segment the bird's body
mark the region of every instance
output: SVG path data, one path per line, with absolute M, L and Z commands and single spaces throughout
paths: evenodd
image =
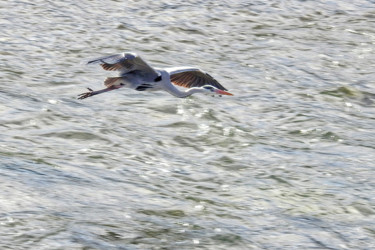
M 218 82 L 211 76 L 197 68 L 191 67 L 180 67 L 166 68 L 164 69 L 151 67 L 136 54 L 127 52 L 127 53 L 118 54 L 99 58 L 90 61 L 86 64 L 100 64 L 104 70 L 113 71 L 119 71 L 119 76 L 115 77 L 108 77 L 104 82 L 106 88 L 101 90 L 95 91 L 88 89 L 90 91 L 79 95 L 79 99 L 84 99 L 88 97 L 109 91 L 125 87 L 140 91 L 154 91 L 163 90 L 177 97 L 183 98 L 196 93 L 207 93 L 223 95 L 232 95 Z M 189 88 L 184 91 L 179 90 L 175 85 Z

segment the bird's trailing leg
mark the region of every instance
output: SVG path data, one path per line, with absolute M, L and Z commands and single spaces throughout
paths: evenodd
M 87 88 L 89 91 L 78 95 L 78 99 L 82 100 L 83 99 L 99 94 L 113 90 L 117 89 L 122 87 L 122 85 L 114 85 L 107 88 L 95 91 L 90 88 Z

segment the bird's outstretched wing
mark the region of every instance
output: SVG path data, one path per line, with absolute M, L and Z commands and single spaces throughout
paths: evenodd
M 139 56 L 135 53 L 126 52 L 124 53 L 107 56 L 102 57 L 88 61 L 87 64 L 100 64 L 104 70 L 113 71 L 120 71 L 120 74 L 125 74 L 134 71 L 142 72 L 144 74 L 154 78 L 158 77 L 158 73 Z
M 178 67 L 174 68 L 167 68 L 166 71 L 169 72 L 171 82 L 176 85 L 188 88 L 195 87 L 200 87 L 206 85 L 210 85 L 215 87 L 221 90 L 227 90 L 227 89 L 223 87 L 220 83 L 207 73 L 197 68 L 189 67 Z

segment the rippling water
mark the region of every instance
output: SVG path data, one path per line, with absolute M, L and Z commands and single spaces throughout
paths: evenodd
M 0 79 L 0 248 L 5 249 L 290 249 L 369 249 L 375 245 L 375 157 L 375 72 L 375 1 L 296 1 L 142 1 L 7 1 L 0 2 Z M 148 93 L 124 89 L 80 101 L 75 98 L 88 87 L 99 89 L 107 73 L 96 68 L 86 68 L 81 63 L 84 59 L 123 51 L 135 51 L 154 66 L 196 65 L 209 72 L 236 96 L 222 98 L 198 95 L 185 99 L 175 98 L 164 92 Z

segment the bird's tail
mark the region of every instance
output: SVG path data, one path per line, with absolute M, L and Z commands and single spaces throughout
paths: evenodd
M 125 84 L 125 82 L 123 78 L 121 77 L 107 77 L 104 82 L 104 85 L 107 87 L 115 86 L 118 85 Z

